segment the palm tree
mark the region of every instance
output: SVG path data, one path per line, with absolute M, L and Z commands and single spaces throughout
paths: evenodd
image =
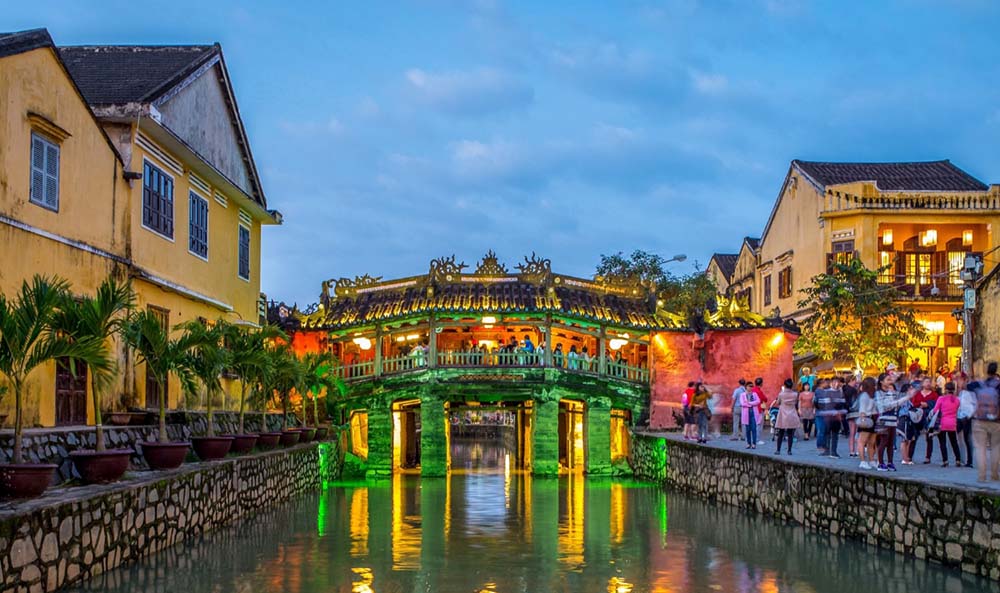
M 210 327 L 198 320 L 191 320 L 177 327 L 185 332 L 180 341 L 187 345 L 188 361 L 191 371 L 204 388 L 207 398 L 206 412 L 207 420 L 207 437 L 215 437 L 213 417 L 215 397 L 222 392 L 221 375 L 229 365 L 229 354 L 223 343 L 223 339 L 227 332 L 227 324 L 221 320 Z
M 245 434 L 245 414 L 248 392 L 251 386 L 258 386 L 267 382 L 267 375 L 270 374 L 272 358 L 269 354 L 268 345 L 272 340 L 278 339 L 287 340 L 287 336 L 277 326 L 265 325 L 258 329 L 251 329 L 233 324 L 228 324 L 225 341 L 230 354 L 229 367 L 240 379 L 239 418 L 239 434 Z
M 271 364 L 271 371 L 267 376 L 267 381 L 265 385 L 265 394 L 272 395 L 276 392 L 281 402 L 283 413 L 282 427 L 284 431 L 288 429 L 288 412 L 290 395 L 292 390 L 302 392 L 304 383 L 304 367 L 287 344 L 282 344 L 270 350 Z
M 304 376 L 304 396 L 308 394 L 312 402 L 314 422 L 318 427 L 319 422 L 317 401 L 319 392 L 325 390 L 329 399 L 335 390 L 339 390 L 340 379 L 334 375 L 334 369 L 338 366 L 339 362 L 335 356 L 328 352 L 319 352 L 317 353 L 307 353 L 301 360 Z M 306 410 L 305 403 L 303 400 L 303 415 L 306 419 Z
M 160 318 L 153 311 L 145 310 L 137 312 L 130 316 L 125 325 L 123 334 L 126 341 L 136 353 L 139 362 L 146 364 L 146 373 L 152 373 L 154 379 L 162 385 L 170 374 L 177 376 L 186 392 L 193 393 L 197 389 L 195 375 L 192 370 L 188 352 L 192 342 L 184 336 L 173 340 L 169 336 L 169 331 L 163 324 Z M 169 440 L 166 430 L 167 393 L 165 389 L 161 389 L 159 395 L 159 442 L 168 444 Z
M 22 464 L 23 403 L 27 378 L 36 369 L 46 363 L 62 358 L 74 360 L 99 360 L 99 350 L 105 346 L 96 339 L 74 339 L 55 328 L 54 323 L 69 296 L 69 284 L 62 279 L 50 279 L 36 275 L 30 282 L 24 281 L 16 298 L 12 302 L 0 293 L 0 373 L 13 391 L 15 399 L 15 434 L 13 460 L 15 464 Z
M 75 342 L 92 340 L 99 347 L 94 349 L 90 358 L 75 358 L 71 360 L 86 364 L 89 371 L 96 429 L 96 451 L 105 451 L 105 443 L 102 422 L 102 395 L 113 385 L 118 373 L 117 357 L 112 339 L 122 331 L 128 313 L 134 304 L 134 295 L 128 282 L 121 282 L 109 276 L 98 288 L 94 297 L 87 296 L 79 299 L 67 298 L 56 317 L 55 324 L 58 329 Z

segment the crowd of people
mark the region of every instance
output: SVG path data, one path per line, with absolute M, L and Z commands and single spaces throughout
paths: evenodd
M 814 440 L 817 454 L 832 458 L 840 458 L 842 440 L 847 442 L 847 456 L 858 459 L 860 469 L 894 473 L 897 454 L 901 465 L 940 463 L 942 467 L 977 468 L 979 481 L 1000 480 L 1000 379 L 996 362 L 988 364 L 986 376 L 976 381 L 959 371 L 940 369 L 934 378 L 916 366 L 903 373 L 891 364 L 877 377 L 861 378 L 853 374 L 819 378 L 806 371 L 797 383 L 788 378 L 771 397 L 763 378 L 740 379 L 732 395 L 732 408 L 722 409 L 721 398 L 699 382 L 691 382 L 682 396 L 684 438 L 702 443 L 709 442 L 711 423 L 720 428 L 722 416 L 732 415 L 731 441 L 745 440 L 747 450 L 765 444 L 765 425 L 769 425 L 775 455 L 793 455 L 793 443 Z M 935 441 L 938 445 L 939 459 L 934 459 Z M 917 455 L 921 443 L 923 456 Z M 718 427 L 714 435 L 721 438 Z

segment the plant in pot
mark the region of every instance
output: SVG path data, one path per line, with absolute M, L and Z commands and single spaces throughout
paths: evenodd
M 113 385 L 118 375 L 117 357 L 113 339 L 121 334 L 126 318 L 134 303 L 134 296 L 130 284 L 109 276 L 98 288 L 95 295 L 78 298 L 67 297 L 55 319 L 55 326 L 66 336 L 75 342 L 92 342 L 95 346 L 89 354 L 71 358 L 71 370 L 76 374 L 76 363 L 85 364 L 89 374 L 96 432 L 95 450 L 82 449 L 71 451 L 69 455 L 84 483 L 105 483 L 119 480 L 128 468 L 132 449 L 106 449 L 102 413 L 104 395 Z
M 167 377 L 172 374 L 179 379 L 185 391 L 190 392 L 195 389 L 195 377 L 190 366 L 189 343 L 184 336 L 174 339 L 170 338 L 168 329 L 157 314 L 147 310 L 132 313 L 125 324 L 123 334 L 126 342 L 134 351 L 139 363 L 145 364 L 147 373 L 151 373 L 156 381 L 163 385 Z M 166 425 L 167 394 L 165 389 L 160 389 L 158 403 L 158 441 L 141 443 L 143 456 L 150 468 L 155 470 L 178 468 L 183 462 L 192 443 L 186 442 L 171 442 L 167 434 Z
M 102 346 L 92 339 L 73 340 L 55 328 L 54 323 L 68 297 L 69 285 L 63 280 L 46 278 L 35 275 L 31 281 L 24 281 L 17 296 L 11 301 L 0 293 L 0 372 L 8 389 L 13 392 L 15 403 L 14 436 L 12 463 L 0 464 L 0 486 L 4 495 L 12 497 L 31 497 L 40 495 L 51 483 L 57 467 L 53 464 L 23 464 L 24 402 L 28 377 L 39 367 L 63 358 L 76 359 L 98 358 L 96 352 Z
M 282 433 L 280 441 L 281 446 L 290 446 L 296 444 L 300 437 L 300 430 L 289 428 L 288 421 L 288 413 L 292 391 L 297 391 L 301 393 L 304 380 L 303 366 L 287 344 L 280 344 L 270 350 L 271 354 L 271 371 L 268 376 L 268 381 L 265 385 L 265 393 L 269 395 L 276 394 L 280 401 L 282 412 Z
M 210 327 L 198 320 L 191 320 L 179 326 L 185 332 L 181 339 L 188 347 L 188 363 L 192 372 L 196 377 L 206 396 L 206 435 L 191 438 L 193 447 L 197 456 L 204 461 L 222 459 L 229 451 L 235 439 L 230 436 L 216 436 L 214 426 L 214 400 L 223 392 L 220 378 L 229 361 L 228 351 L 222 343 L 227 332 L 226 323 L 220 320 Z
M 318 396 L 324 390 L 328 397 L 339 388 L 340 379 L 334 375 L 339 363 L 335 356 L 327 351 L 318 353 L 307 353 L 301 360 L 304 376 L 304 395 L 308 397 L 311 403 L 313 419 L 313 426 L 304 441 L 325 439 L 328 431 L 327 427 L 319 427 L 318 402 Z M 304 396 L 303 401 L 303 415 L 304 421 L 308 418 Z
M 268 432 L 265 425 L 261 434 L 248 434 L 245 430 L 245 416 L 249 394 L 265 382 L 271 369 L 271 357 L 268 350 L 268 344 L 275 339 L 287 340 L 287 336 L 279 329 L 271 324 L 256 329 L 230 324 L 226 328 L 224 343 L 228 351 L 228 369 L 237 375 L 240 383 L 238 433 L 234 437 L 232 453 L 247 453 L 259 442 L 261 448 L 272 448 L 278 444 L 281 432 Z

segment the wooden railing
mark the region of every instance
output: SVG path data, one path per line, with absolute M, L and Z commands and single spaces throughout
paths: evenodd
M 443 368 L 543 368 L 547 365 L 544 355 L 535 352 L 442 352 L 437 355 L 437 366 Z M 601 361 L 596 358 L 553 353 L 551 366 L 571 373 L 592 374 L 637 383 L 649 383 L 649 372 L 647 368 L 631 366 L 623 362 L 605 361 L 605 373 L 600 373 Z M 368 361 L 340 366 L 336 372 L 338 377 L 346 381 L 362 380 L 372 378 L 378 375 L 392 375 L 426 369 L 429 361 L 422 355 L 408 355 L 382 359 L 380 372 L 376 373 L 375 361 Z

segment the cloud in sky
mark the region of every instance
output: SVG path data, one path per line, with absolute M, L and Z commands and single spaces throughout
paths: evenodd
M 522 108 L 530 104 L 534 96 L 531 86 L 502 71 L 491 68 L 480 68 L 469 71 L 430 72 L 419 68 L 411 68 L 404 74 L 410 90 L 418 101 L 434 109 L 454 115 L 477 116 Z
M 322 279 L 368 273 L 390 277 L 422 273 L 431 258 L 453 253 L 470 262 L 492 248 L 510 264 L 532 250 L 550 258 L 560 272 L 589 275 L 602 254 L 642 248 L 668 255 L 683 253 L 705 265 L 713 251 L 736 251 L 741 237 L 760 233 L 790 160 L 909 160 L 949 158 L 985 182 L 1000 181 L 1000 147 L 993 141 L 1000 119 L 999 61 L 1000 4 L 992 3 L 807 3 L 796 0 L 700 2 L 693 0 L 581 1 L 568 6 L 543 2 L 431 0 L 417 3 L 309 3 L 302 6 L 177 0 L 152 20 L 124 29 L 82 5 L 51 0 L 5 6 L 5 30 L 49 26 L 57 43 L 222 43 L 270 204 L 285 213 L 285 225 L 264 230 L 262 289 L 273 297 L 302 303 L 315 300 Z M 107 0 L 108 15 L 133 9 L 125 0 Z M 239 27 L 226 26 L 237 14 Z

